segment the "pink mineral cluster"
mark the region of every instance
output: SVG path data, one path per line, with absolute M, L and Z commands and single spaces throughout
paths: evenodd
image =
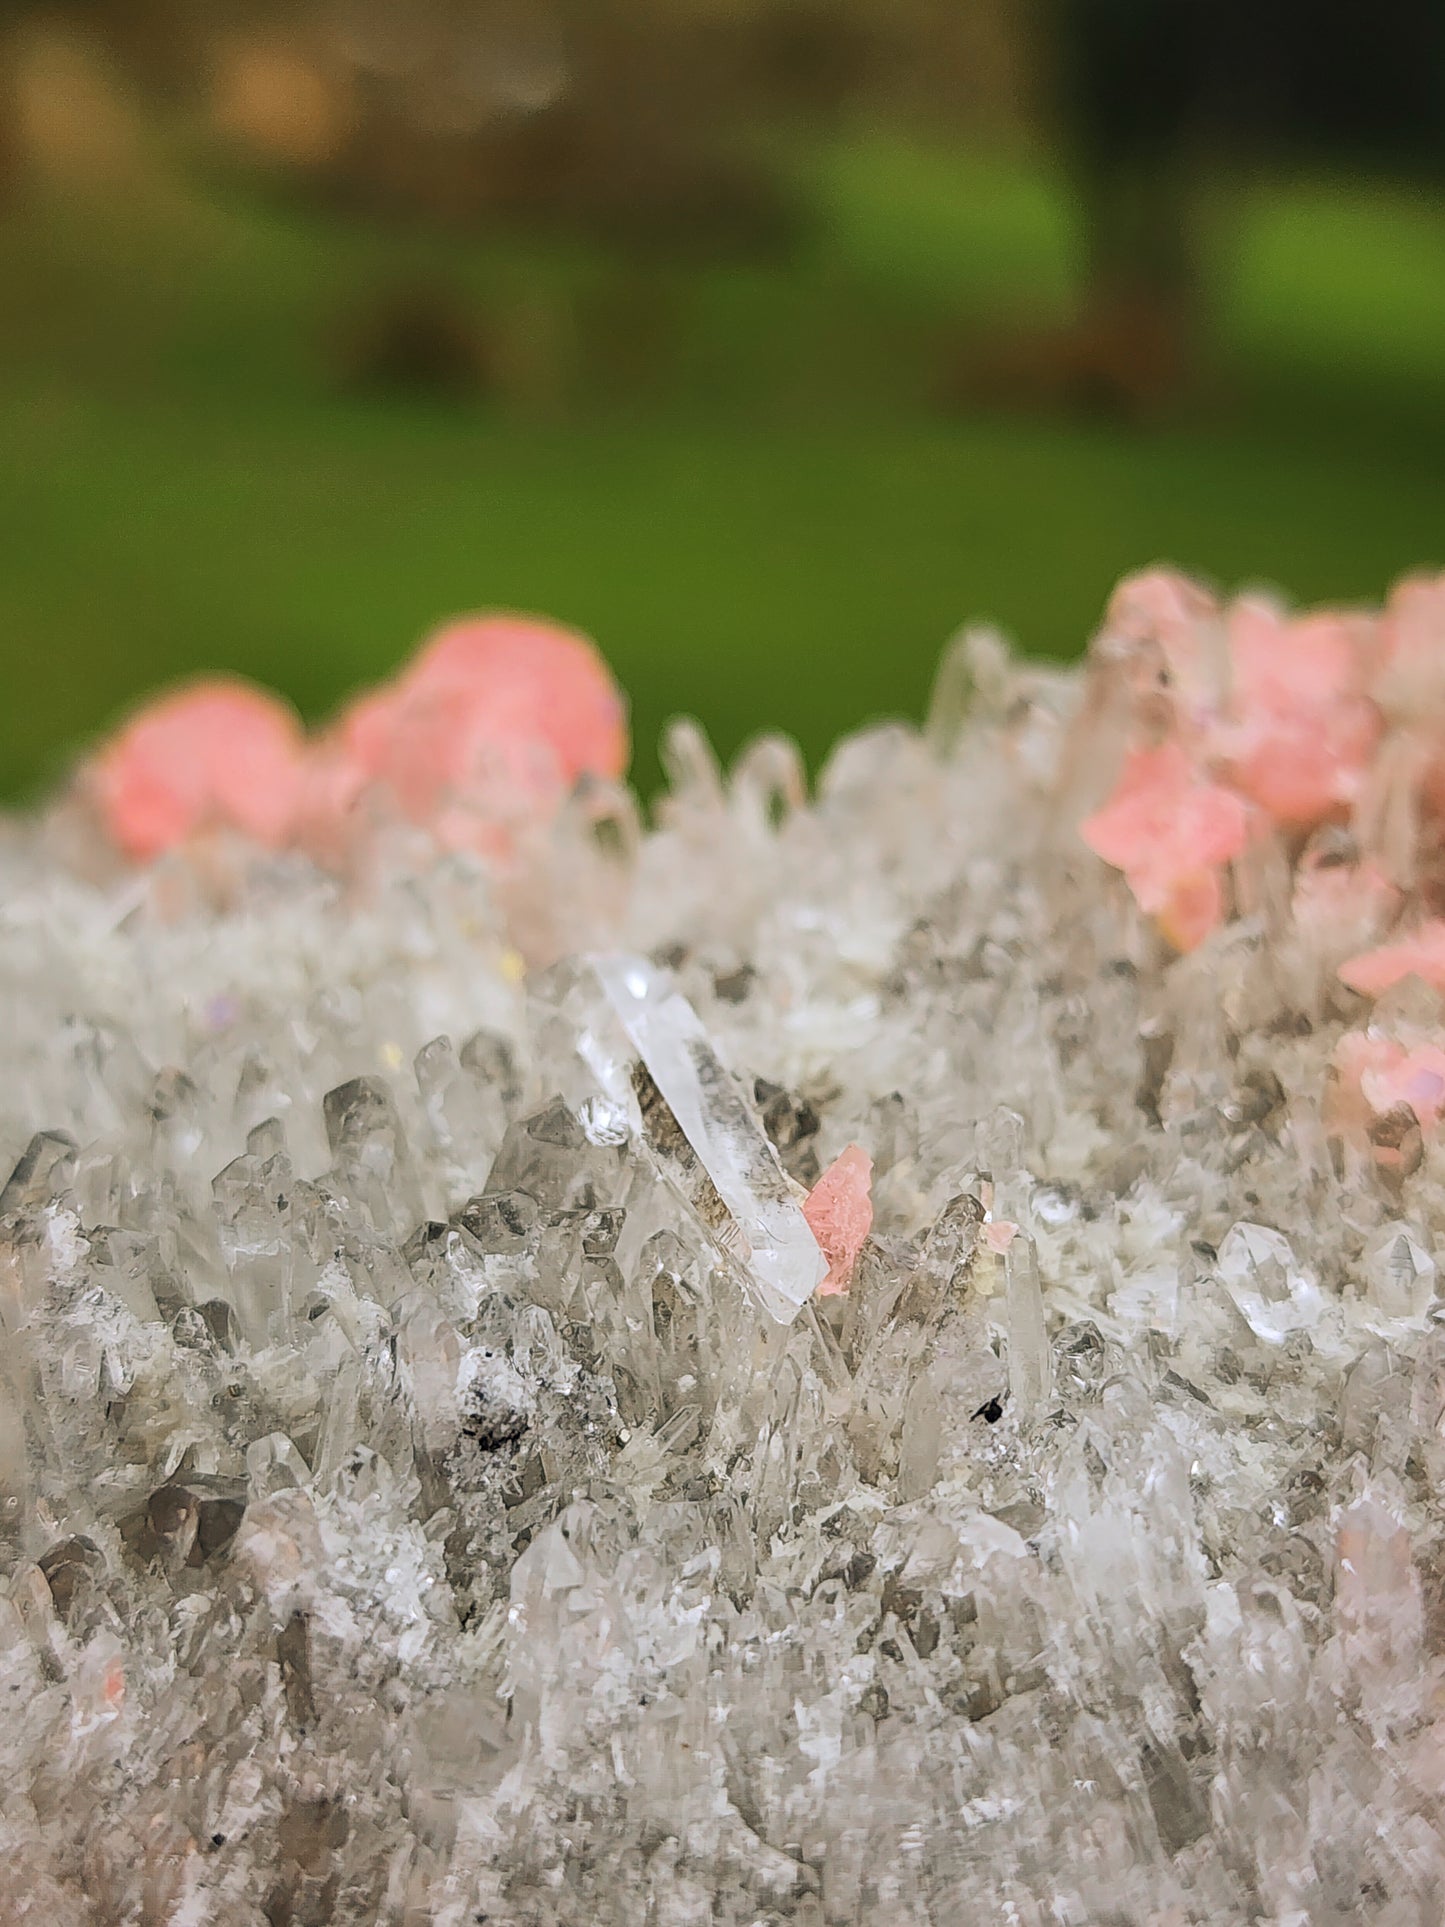
M 817 1292 L 820 1296 L 846 1292 L 859 1255 L 872 1227 L 873 1213 L 871 1195 L 872 1161 L 865 1150 L 851 1143 L 820 1176 L 803 1205 L 804 1215 L 828 1263 L 828 1271 Z
M 1249 813 L 1239 796 L 1205 776 L 1179 741 L 1169 739 L 1155 748 L 1132 749 L 1111 800 L 1081 825 L 1081 834 L 1095 852 L 1123 872 L 1141 908 L 1154 916 L 1171 942 L 1179 949 L 1193 949 L 1220 920 L 1223 912 L 1222 868 L 1244 849 L 1249 833 Z
M 1099 706 L 1115 710 L 1110 685 L 1122 701 L 1129 747 L 1114 791 L 1104 806 L 1081 824 L 1081 834 L 1094 851 L 1123 872 L 1137 900 L 1177 950 L 1194 949 L 1229 913 L 1228 867 L 1254 837 L 1275 833 L 1300 842 L 1323 824 L 1347 820 L 1364 798 L 1387 725 L 1374 689 L 1389 653 L 1378 618 L 1334 611 L 1292 617 L 1262 597 L 1248 595 L 1222 607 L 1197 586 L 1165 570 L 1127 579 L 1115 593 L 1093 650 L 1091 674 L 1101 690 Z
M 173 691 L 135 715 L 100 752 L 89 769 L 87 782 L 111 839 L 126 856 L 146 862 L 202 831 L 223 826 L 234 828 L 271 848 L 287 843 L 295 830 L 304 784 L 305 743 L 298 718 L 281 701 L 240 681 L 218 680 Z
M 1405 1042 L 1373 1027 L 1345 1033 L 1336 1049 L 1334 1063 L 1349 1105 L 1358 1094 L 1365 1120 L 1387 1116 L 1402 1106 L 1408 1107 L 1424 1131 L 1434 1131 L 1445 1108 L 1445 1049 L 1431 1041 Z
M 457 621 L 436 634 L 392 683 L 360 695 L 328 730 L 307 740 L 295 715 L 276 699 L 235 681 L 208 682 L 161 698 L 137 713 L 97 755 L 81 779 L 114 846 L 133 860 L 149 861 L 207 831 L 229 828 L 272 848 L 296 843 L 327 863 L 344 864 L 370 820 L 391 815 L 430 831 L 443 846 L 503 856 L 521 827 L 550 819 L 576 784 L 587 776 L 609 781 L 622 776 L 630 754 L 625 704 L 593 643 L 576 631 L 524 616 L 491 615 Z
M 1078 826 L 1087 846 L 1122 873 L 1136 901 L 1175 950 L 1193 950 L 1234 913 L 1233 866 L 1253 845 L 1271 843 L 1292 872 L 1291 915 L 1309 950 L 1339 958 L 1339 980 L 1361 995 L 1377 999 L 1411 976 L 1445 993 L 1445 577 L 1409 577 L 1396 586 L 1382 611 L 1289 613 L 1257 594 L 1222 604 L 1171 570 L 1154 570 L 1121 583 L 1093 646 L 1083 726 L 1122 746 L 1112 794 Z M 1410 1113 L 1427 1133 L 1441 1121 L 1445 1056 L 1434 1039 L 1373 1026 L 1344 1037 L 1334 1064 L 1346 1124 Z
M 1360 996 L 1379 998 L 1412 975 L 1445 994 L 1445 577 L 1413 576 L 1396 585 L 1383 610 L 1290 613 L 1260 594 L 1221 602 L 1177 572 L 1156 568 L 1120 583 L 1090 652 L 1085 703 L 1074 726 L 1072 768 L 1109 770 L 1113 789 L 1077 826 L 1085 844 L 1122 875 L 1136 902 L 1175 951 L 1193 951 L 1236 913 L 1241 874 L 1289 879 L 1278 907 L 1300 944 Z M 470 850 L 516 877 L 529 873 L 519 860 L 582 783 L 612 784 L 626 769 L 629 745 L 624 699 L 588 638 L 540 618 L 493 613 L 446 625 L 389 684 L 362 693 L 328 728 L 310 738 L 284 703 L 239 681 L 213 681 L 172 692 L 134 715 L 82 772 L 81 786 L 116 850 L 140 863 L 218 832 L 234 831 L 269 849 L 298 848 L 340 871 L 351 869 L 386 825 L 408 826 L 446 849 Z M 1334 1064 L 1345 1111 L 1378 1118 L 1407 1106 L 1425 1131 L 1439 1123 L 1433 1038 L 1393 1036 L 1385 1026 L 1352 1034 Z M 843 1289 L 870 1221 L 868 1159 L 853 1146 L 816 1186 L 807 1209 L 830 1259 L 828 1290 Z
M 1381 715 L 1365 693 L 1374 635 L 1368 618 L 1327 614 L 1288 619 L 1259 599 L 1242 598 L 1230 611 L 1226 627 L 1232 679 L 1230 699 L 1209 736 L 1211 752 L 1227 779 L 1273 823 L 1291 831 L 1308 830 L 1348 810 L 1358 800 L 1381 733 Z
M 1423 924 L 1410 934 L 1350 958 L 1340 966 L 1339 975 L 1345 984 L 1363 995 L 1378 997 L 1408 976 L 1416 976 L 1435 989 L 1445 991 L 1445 921 L 1434 919 Z
M 590 641 L 575 632 L 535 620 L 503 616 L 458 622 L 437 633 L 393 684 L 364 694 L 343 714 L 322 751 L 329 782 L 344 801 L 379 785 L 411 823 L 432 828 L 447 847 L 495 848 L 498 833 L 519 821 L 552 815 L 560 799 L 585 775 L 615 780 L 628 763 L 628 731 L 621 697 Z

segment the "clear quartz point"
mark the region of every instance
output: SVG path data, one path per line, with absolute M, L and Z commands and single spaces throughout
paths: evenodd
M 1419 1235 L 1406 1224 L 1391 1221 L 1380 1228 L 1365 1246 L 1364 1268 L 1371 1299 L 1388 1317 L 1420 1318 L 1429 1307 L 1435 1288 L 1437 1264 Z
M 1233 1226 L 1218 1249 L 1218 1269 L 1222 1281 L 1255 1335 L 1272 1345 L 1282 1344 L 1291 1333 L 1314 1330 L 1321 1318 L 1322 1298 L 1314 1279 L 1299 1269 L 1292 1246 L 1277 1230 L 1243 1220 Z
M 1010 1246 L 1005 1258 L 1009 1380 L 1011 1393 L 1019 1410 L 1027 1414 L 1036 1414 L 1049 1398 L 1051 1387 L 1051 1356 L 1035 1241 L 1026 1234 L 1019 1234 Z
M 731 1221 L 719 1229 L 720 1239 L 744 1268 L 764 1309 L 780 1323 L 790 1323 L 824 1278 L 828 1266 L 775 1151 L 736 1079 L 723 1063 L 698 1016 L 667 974 L 640 956 L 605 953 L 589 960 L 629 1039 Z

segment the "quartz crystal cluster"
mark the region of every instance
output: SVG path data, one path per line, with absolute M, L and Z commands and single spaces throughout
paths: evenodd
M 255 691 L 191 690 L 135 717 L 48 812 L 0 834 L 0 1921 L 60 1927 L 777 1927 L 947 1927 L 973 1920 L 1033 1927 L 1434 1926 L 1445 1911 L 1445 1143 L 1445 588 L 1407 583 L 1383 615 L 1291 617 L 1255 596 L 1227 606 L 1158 571 L 1122 587 L 1082 670 L 1018 666 L 984 633 L 949 651 L 926 727 L 877 726 L 839 745 L 811 792 L 791 744 L 761 738 L 724 775 L 693 725 L 674 725 L 650 827 L 625 789 L 623 709 L 582 640 L 513 619 L 461 626 L 318 739 Z

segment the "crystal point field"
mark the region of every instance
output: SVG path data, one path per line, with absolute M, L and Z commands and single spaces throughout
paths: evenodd
M 839 744 L 812 794 L 791 743 L 763 736 L 725 772 L 686 722 L 663 745 L 669 785 L 648 822 L 626 786 L 626 706 L 587 639 L 527 616 L 468 617 L 318 734 L 248 685 L 176 691 L 136 714 L 48 806 L 0 836 L 0 1407 L 0 1920 L 68 1927 L 561 1927 L 1283 1923 L 1428 1927 L 1445 1910 L 1445 1303 L 1438 1293 L 1445 1201 L 1445 584 L 1412 577 L 1377 610 L 1296 613 L 1154 570 L 1120 585 L 1081 670 L 1020 665 L 983 633 L 948 652 L 926 728 L 876 727 Z

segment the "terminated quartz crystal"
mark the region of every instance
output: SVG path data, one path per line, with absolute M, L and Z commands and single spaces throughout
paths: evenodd
M 1404 1224 L 1392 1223 L 1382 1226 L 1366 1247 L 1365 1260 L 1371 1296 L 1382 1312 L 1392 1317 L 1419 1318 L 1425 1314 L 1436 1292 L 1437 1264 L 1416 1230 Z
M 711 1228 L 751 1278 L 763 1306 L 780 1322 L 790 1322 L 823 1280 L 829 1267 L 774 1150 L 736 1079 L 724 1066 L 697 1015 L 666 974 L 640 956 L 595 956 L 590 961 L 640 1058 L 645 1081 L 641 1098 L 645 1126 L 663 1139 L 672 1127 L 680 1131 L 721 1208 Z
M 1270 1344 L 1281 1344 L 1291 1333 L 1309 1330 L 1319 1324 L 1322 1302 L 1315 1282 L 1300 1270 L 1290 1243 L 1278 1232 L 1258 1224 L 1241 1221 L 1231 1228 L 1219 1250 L 1219 1271 L 1228 1291 L 1255 1334 Z

